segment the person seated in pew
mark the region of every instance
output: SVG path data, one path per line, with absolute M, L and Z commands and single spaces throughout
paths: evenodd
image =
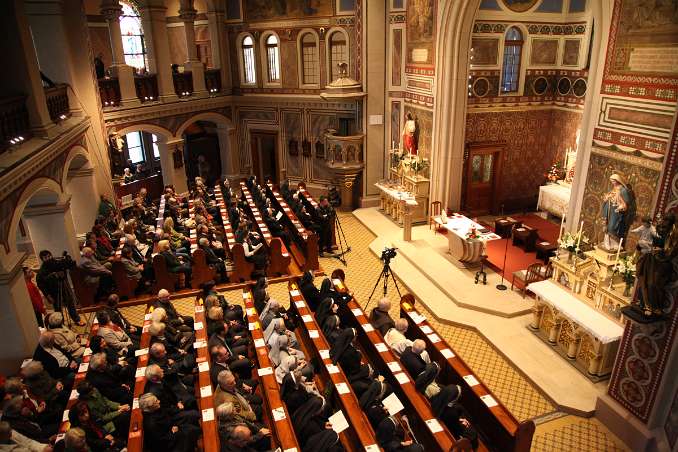
M 140 345 L 132 340 L 121 327 L 112 322 L 111 318 L 105 310 L 101 310 L 96 313 L 96 317 L 99 323 L 97 335 L 103 337 L 109 347 L 115 350 L 121 357 L 134 358 L 134 353 Z
M 252 422 L 261 421 L 262 409 L 263 400 L 258 395 L 254 394 L 252 389 L 247 385 L 242 385 L 238 388 L 238 383 L 235 375 L 229 370 L 223 370 L 218 375 L 217 380 L 218 386 L 214 394 L 213 402 L 217 406 L 230 401 L 233 405 L 233 412 Z
M 163 343 L 172 354 L 186 353 L 192 350 L 195 337 L 194 333 L 175 329 L 169 324 L 164 322 L 167 320 L 161 310 L 156 310 L 153 314 L 157 311 L 161 312 L 153 317 L 148 329 L 149 334 L 151 337 L 151 344 L 157 342 Z
M 183 234 L 179 232 L 174 228 L 175 222 L 171 217 L 166 217 L 162 225 L 163 233 L 168 235 L 168 238 L 173 248 L 177 254 L 183 254 L 187 256 L 190 251 L 190 241 Z
M 282 319 L 284 322 L 287 329 L 293 332 L 296 328 L 295 320 L 290 313 L 288 313 L 285 309 L 277 300 L 271 299 L 267 293 L 266 299 L 267 301 L 259 316 L 262 328 L 266 330 L 274 319 Z
M 14 397 L 4 402 L 2 410 L 2 420 L 8 423 L 11 429 L 28 438 L 40 443 L 48 443 L 54 434 L 52 431 L 47 431 L 24 406 L 24 402 L 21 397 Z
M 220 432 L 221 442 L 221 452 L 254 452 L 258 449 L 252 448 L 253 434 L 250 428 L 244 424 L 236 424 L 227 426 Z
M 93 256 L 96 261 L 108 269 L 111 267 L 114 257 L 112 254 L 108 254 L 104 252 L 103 248 L 99 247 L 93 234 L 87 232 L 85 240 L 85 245 L 93 250 Z
M 319 393 L 313 380 L 307 378 L 304 374 L 309 374 L 305 369 L 308 364 L 306 361 L 298 361 L 295 355 L 289 355 L 282 358 L 280 365 L 276 368 L 275 375 L 280 387 L 280 394 L 287 407 L 291 415 L 300 407 L 310 399 L 314 397 L 319 397 L 325 399 Z
M 247 331 L 247 327 L 242 306 L 228 303 L 225 297 L 217 292 L 215 287 L 216 283 L 212 280 L 203 283 L 202 288 L 202 298 L 203 298 L 206 310 L 214 306 L 220 306 L 224 313 L 224 318 L 228 320 L 236 333 Z
M 198 419 L 197 403 L 193 389 L 177 383 L 176 381 L 171 383 L 166 380 L 164 371 L 158 364 L 149 364 L 145 369 L 146 384 L 144 389 L 145 393 L 152 393 L 161 401 L 162 409 L 169 412 L 172 416 L 187 417 Z
M 27 387 L 19 377 L 9 377 L 5 382 L 3 387 L 4 391 L 3 403 L 15 397 L 20 397 L 23 401 L 23 405 L 22 412 L 39 424 L 45 432 L 56 434 L 61 422 L 63 411 L 63 406 L 53 403 L 48 403 L 29 393 Z
M 159 365 L 163 370 L 166 383 L 180 392 L 184 390 L 193 388 L 195 382 L 193 372 L 197 367 L 195 356 L 193 353 L 188 353 L 180 349 L 169 352 L 164 343 L 160 342 L 153 342 L 149 348 L 149 363 Z
M 269 205 L 267 208 L 263 210 L 263 220 L 270 232 L 273 237 L 277 237 L 281 239 L 287 248 L 290 248 L 291 244 L 291 239 L 290 235 L 285 228 L 281 222 L 276 219 L 277 212 Z
M 265 274 L 265 269 L 268 264 L 268 256 L 265 248 L 263 248 L 263 243 L 257 235 L 250 231 L 243 239 L 242 243 L 246 260 L 254 265 L 255 270 L 254 273 Z
M 280 335 L 275 342 L 271 344 L 268 356 L 275 366 L 279 366 L 284 358 L 290 356 L 294 356 L 297 358 L 297 362 L 304 367 L 305 372 L 304 375 L 307 379 L 311 379 L 313 376 L 313 367 L 310 363 L 308 366 L 303 366 L 306 362 L 306 358 L 304 354 L 301 350 L 294 348 L 289 345 L 289 338 L 285 335 Z
M 24 452 L 28 451 L 35 452 L 52 452 L 52 448 L 49 444 L 41 443 L 21 434 L 17 431 L 13 431 L 11 425 L 5 421 L 0 421 L 0 452 L 7 452 L 11 451 L 16 452 Z
M 172 413 L 162 407 L 160 400 L 153 393 L 146 393 L 139 398 L 139 406 L 143 414 L 144 450 L 151 452 L 194 452 L 202 430 L 198 425 L 198 416 L 180 416 L 176 413 Z
M 271 447 L 271 431 L 260 423 L 249 421 L 238 414 L 234 413 L 234 407 L 232 403 L 226 402 L 216 407 L 215 412 L 215 416 L 218 422 L 221 442 L 223 444 L 228 443 L 228 430 L 238 425 L 245 425 L 250 429 L 253 434 L 251 438 L 247 443 L 256 451 L 268 451 Z
M 299 348 L 299 343 L 295 334 L 295 333 L 287 329 L 284 320 L 281 318 L 275 318 L 264 331 L 264 339 L 269 346 L 270 347 L 276 342 L 278 337 L 283 336 L 287 336 L 289 339 L 289 344 L 294 348 Z
M 102 352 L 92 354 L 89 363 L 89 368 L 85 379 L 100 391 L 99 392 L 107 398 L 113 401 L 124 405 L 131 403 L 133 398 L 132 389 L 134 369 L 131 365 L 121 366 L 118 362 L 114 363 L 109 362 L 107 355 Z
M 327 318 L 331 315 L 336 315 L 338 311 L 339 306 L 332 298 L 328 297 L 322 300 L 315 313 L 315 319 L 318 324 L 322 329 Z
M 126 443 L 129 430 L 130 416 L 130 405 L 117 403 L 110 400 L 105 397 L 94 387 L 88 381 L 84 380 L 77 386 L 78 400 L 86 403 L 92 419 L 100 425 L 107 434 L 110 434 L 123 444 Z
M 131 324 L 118 308 L 120 297 L 114 293 L 108 296 L 106 305 L 103 309 L 108 315 L 112 322 L 124 330 L 130 337 L 130 338 L 138 340 L 141 334 L 141 327 Z
M 406 440 L 406 434 L 405 430 L 397 419 L 393 416 L 389 416 L 388 412 L 381 403 L 374 405 L 367 410 L 367 415 L 370 422 L 375 431 L 377 440 L 380 446 L 387 452 L 424 452 L 423 446 L 410 440 Z
M 171 326 L 182 331 L 193 331 L 194 318 L 190 316 L 180 316 L 170 299 L 170 293 L 165 289 L 160 289 L 157 295 L 157 299 L 153 304 L 154 309 L 163 308 L 167 316 L 168 322 Z
M 352 293 L 348 292 L 344 293 L 336 290 L 333 285 L 332 281 L 327 276 L 322 281 L 319 293 L 319 300 L 323 300 L 328 297 L 332 299 L 336 304 L 344 305 L 348 303 L 352 298 Z
M 233 354 L 225 345 L 221 344 L 209 345 L 209 350 L 212 361 L 210 369 L 210 379 L 213 386 L 218 386 L 218 376 L 221 371 L 228 370 L 238 375 L 238 384 L 245 387 L 245 391 L 253 391 L 256 387 L 259 381 L 251 379 L 253 366 L 246 356 Z
M 78 364 L 70 354 L 55 344 L 54 334 L 51 331 L 47 330 L 40 335 L 37 347 L 33 356 L 33 360 L 39 362 L 43 366 L 45 371 L 53 378 L 62 382 L 67 388 L 71 385 L 78 367 Z
M 395 322 L 395 326 L 388 330 L 384 336 L 384 342 L 399 356 L 401 356 L 405 349 L 413 345 L 412 341 L 405 336 L 408 326 L 408 321 L 404 318 L 398 318 Z
M 268 279 L 264 276 L 260 276 L 262 277 L 257 278 L 257 281 L 252 289 L 253 301 L 255 309 L 260 313 L 262 312 L 264 308 L 270 297 L 267 291 L 268 285 Z
M 217 256 L 215 251 L 210 244 L 210 242 L 207 237 L 203 237 L 198 240 L 198 247 L 203 250 L 205 254 L 205 258 L 207 265 L 214 268 L 222 281 L 227 279 L 226 272 L 226 267 L 223 258 Z
M 389 299 L 384 297 L 385 298 L 380 299 L 377 306 L 372 311 L 369 317 L 370 322 L 374 328 L 378 330 L 383 336 L 392 328 L 396 325 L 389 313 L 391 306 Z
M 81 252 L 82 255 L 77 267 L 85 273 L 85 283 L 97 286 L 97 291 L 94 299 L 98 299 L 105 296 L 106 297 L 110 294 L 114 286 L 114 282 L 112 278 L 112 273 L 110 269 L 103 265 L 94 258 L 94 250 L 89 247 L 84 247 Z
M 323 335 L 324 335 L 330 345 L 334 344 L 343 329 L 341 325 L 340 319 L 338 315 L 334 314 L 330 314 L 323 323 L 322 328 Z
M 81 429 L 85 434 L 86 445 L 91 451 L 114 452 L 120 452 L 124 447 L 124 443 L 122 443 L 111 434 L 106 431 L 101 421 L 94 419 L 86 401 L 79 401 L 70 409 L 68 418 L 70 423 L 73 428 Z
M 328 419 L 328 407 L 324 399 L 318 396 L 314 396 L 310 398 L 292 414 L 291 419 L 295 432 L 303 451 L 322 452 L 339 452 L 344 450 L 337 433 L 333 430 L 332 425 Z
M 208 345 L 219 344 L 225 345 L 229 350 L 239 355 L 247 355 L 248 346 L 250 342 L 249 338 L 243 330 L 239 330 L 237 322 L 233 320 L 229 321 L 224 319 L 222 306 L 212 306 L 208 311 L 208 320 L 207 333 L 209 337 Z
M 322 300 L 320 297 L 320 292 L 315 286 L 313 282 L 314 276 L 313 272 L 310 270 L 304 272 L 299 284 L 300 289 L 303 296 L 310 309 L 315 312 L 319 305 Z
M 125 276 L 129 279 L 136 281 L 135 295 L 141 293 L 146 287 L 149 278 L 144 278 L 144 273 L 148 273 L 148 270 L 140 263 L 133 259 L 133 248 L 125 245 L 121 251 L 121 256 L 120 261 L 123 265 L 125 272 Z
M 55 347 L 70 355 L 78 363 L 82 361 L 82 358 L 86 348 L 81 342 L 79 336 L 69 328 L 64 326 L 64 316 L 59 312 L 53 312 L 47 316 L 47 323 L 49 331 L 51 331 L 54 336 L 54 343 Z

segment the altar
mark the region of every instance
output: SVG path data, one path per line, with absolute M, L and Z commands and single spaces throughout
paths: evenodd
M 501 237 L 483 226 L 460 214 L 455 213 L 451 217 L 439 216 L 435 218 L 436 229 L 440 228 L 447 229 L 448 245 L 449 252 L 457 265 L 463 268 L 477 266 L 485 252 L 486 242 L 488 241 L 501 239 Z
M 591 380 L 598 381 L 605 379 L 611 373 L 618 347 L 624 331 L 624 327 L 604 314 L 551 279 L 530 284 L 528 288 L 536 297 L 533 309 L 533 319 L 530 327 L 540 338 L 553 347 Z
M 568 183 L 555 183 L 546 185 L 540 186 L 537 206 L 537 210 L 540 210 L 548 212 L 558 217 L 563 218 L 567 212 L 570 200 L 571 189 Z

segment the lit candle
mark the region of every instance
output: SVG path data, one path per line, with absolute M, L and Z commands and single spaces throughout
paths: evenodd
M 561 219 L 561 222 L 559 230 L 558 242 L 560 242 L 562 238 L 562 236 L 564 225 L 565 219 L 565 215 L 563 215 Z
M 622 247 L 623 241 L 625 239 L 621 238 L 619 243 L 618 248 L 616 255 L 615 261 L 615 265 L 617 264 L 619 259 L 620 253 Z
M 583 219 L 580 224 L 580 227 L 578 233 L 577 243 L 577 247 L 579 250 L 582 235 L 583 229 Z

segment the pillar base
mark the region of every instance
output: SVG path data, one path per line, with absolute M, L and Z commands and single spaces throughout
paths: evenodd
M 596 417 L 613 433 L 618 437 L 632 450 L 640 452 L 652 452 L 660 450 L 657 443 L 657 435 L 633 415 L 607 394 L 605 394 L 597 398 L 596 405 Z

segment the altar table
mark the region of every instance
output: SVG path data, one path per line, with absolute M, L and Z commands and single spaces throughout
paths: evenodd
M 411 221 L 411 223 L 421 223 L 427 220 L 426 214 L 427 208 L 426 204 L 418 201 L 421 197 L 409 192 L 396 189 L 381 183 L 374 184 L 381 192 L 380 209 L 382 210 L 401 226 L 405 226 L 405 221 Z
M 533 320 L 530 328 L 569 360 L 591 380 L 600 381 L 611 373 L 619 343 L 624 331 L 623 327 L 565 289 L 551 279 L 530 284 L 527 289 L 536 295 L 535 304 L 533 308 Z
M 442 216 L 435 217 L 436 228 L 445 228 L 448 232 L 449 251 L 452 256 L 460 267 L 472 267 L 478 265 L 484 253 L 486 242 L 488 241 L 501 239 L 501 237 L 483 226 L 464 216 L 459 214 L 455 214 L 446 218 L 446 222 Z M 470 230 L 475 227 L 478 238 L 468 238 L 467 236 Z M 482 234 L 480 230 L 488 230 Z
M 539 195 L 537 209 L 549 212 L 550 213 L 561 218 L 566 215 L 569 204 L 571 191 L 570 187 L 558 184 L 550 184 L 539 187 Z

